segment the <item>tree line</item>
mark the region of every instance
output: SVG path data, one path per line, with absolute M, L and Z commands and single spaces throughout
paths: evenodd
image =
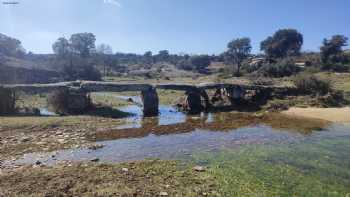
M 348 43 L 348 38 L 343 35 L 335 35 L 330 38 L 324 39 L 320 47 L 320 53 L 308 53 L 302 52 L 302 48 L 304 41 L 303 35 L 295 29 L 281 29 L 261 42 L 259 47 L 263 54 L 252 54 L 251 38 L 246 37 L 234 39 L 227 44 L 227 49 L 222 53 L 218 55 L 208 55 L 172 54 L 167 50 L 162 50 L 154 55 L 150 50 L 141 55 L 132 53 L 114 53 L 111 46 L 107 44 L 96 45 L 96 38 L 94 34 L 90 33 L 79 33 L 71 35 L 70 38 L 61 37 L 56 40 L 52 46 L 54 57 L 51 63 L 62 73 L 64 80 L 74 80 L 78 79 L 97 80 L 101 80 L 101 74 L 106 75 L 117 72 L 126 72 L 129 65 L 136 64 L 140 64 L 147 68 L 151 68 L 153 64 L 162 63 L 168 63 L 174 65 L 179 69 L 188 70 L 204 73 L 208 73 L 208 66 L 213 62 L 224 62 L 230 72 L 235 76 L 239 76 L 245 73 L 257 73 L 265 76 L 278 77 L 290 75 L 299 71 L 300 67 L 296 63 L 301 60 L 305 63 L 305 66 L 313 66 L 323 70 L 348 71 L 350 59 L 348 54 L 344 53 L 344 48 Z M 19 40 L 0 34 L 0 54 L 19 57 L 25 55 L 26 53 Z
M 335 35 L 328 39 L 324 39 L 319 54 L 313 53 L 314 59 L 307 59 L 310 54 L 300 52 L 304 41 L 303 36 L 301 33 L 294 29 L 281 29 L 261 42 L 260 46 L 260 50 L 264 52 L 263 56 L 264 60 L 255 69 L 252 65 L 248 70 L 258 70 L 269 75 L 276 77 L 293 74 L 293 73 L 298 71 L 299 68 L 295 65 L 295 59 L 298 58 L 304 61 L 305 66 L 314 66 L 319 67 L 324 70 L 339 70 L 349 71 L 349 66 L 345 64 L 349 64 L 350 60 L 349 56 L 344 53 L 343 47 L 347 46 L 348 38 L 342 35 Z M 252 47 L 250 38 L 238 38 L 230 42 L 227 47 L 227 51 L 223 55 L 227 63 L 232 65 L 234 68 L 234 75 L 239 77 L 241 68 L 245 60 L 253 56 L 251 52 Z

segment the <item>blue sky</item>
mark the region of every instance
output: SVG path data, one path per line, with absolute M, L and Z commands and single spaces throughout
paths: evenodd
M 206 53 L 220 53 L 224 51 L 228 42 L 234 38 L 246 36 L 251 38 L 254 52 L 259 52 L 259 43 L 277 30 L 283 28 L 295 28 L 304 34 L 304 43 L 303 50 L 318 50 L 323 38 L 329 37 L 335 34 L 342 34 L 350 37 L 350 0 L 16 0 L 21 3 L 17 5 L 8 5 L 0 4 L 0 32 L 20 39 L 27 50 L 37 53 L 51 53 L 51 45 L 59 36 L 67 36 L 79 32 L 93 32 L 97 37 L 97 43 L 109 43 L 115 52 L 124 52 L 143 53 L 148 50 L 155 52 L 166 48 L 172 53 L 179 53 L 184 52 L 193 54 Z

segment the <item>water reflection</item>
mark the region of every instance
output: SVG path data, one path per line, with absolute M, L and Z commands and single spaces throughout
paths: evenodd
M 305 135 L 309 135 L 312 131 L 321 129 L 326 127 L 330 124 L 326 121 L 291 117 L 280 114 L 275 114 L 255 115 L 251 113 L 227 113 L 229 112 L 206 114 L 202 114 L 198 116 L 188 116 L 180 112 L 171 112 L 171 107 L 167 107 L 164 114 L 163 114 L 161 109 L 161 114 L 159 117 L 147 118 L 142 118 L 142 116 L 137 116 L 128 119 L 127 123 L 124 125 L 118 126 L 114 129 L 103 130 L 96 133 L 92 136 L 90 136 L 93 140 L 98 141 L 113 140 L 127 138 L 142 138 L 152 134 L 157 136 L 178 134 L 183 133 L 189 133 L 198 130 L 202 130 L 214 132 L 229 132 L 235 129 L 246 127 L 252 127 L 260 125 L 265 125 L 275 129 L 286 130 Z
M 42 116 L 57 116 L 57 114 L 53 112 L 46 108 L 39 108 L 40 114 Z
M 101 149 L 96 150 L 82 149 L 63 150 L 53 153 L 44 154 L 37 153 L 31 154 L 27 154 L 21 159 L 15 162 L 18 164 L 29 164 L 34 163 L 38 160 L 46 164 L 54 164 L 60 161 L 88 161 L 98 157 L 100 161 L 107 162 L 120 162 L 145 159 L 149 158 L 170 159 L 185 159 L 193 153 L 198 151 L 211 152 L 228 148 L 237 148 L 243 145 L 254 144 L 265 144 L 275 142 L 288 143 L 295 141 L 303 135 L 292 135 L 286 132 L 281 132 L 275 133 L 270 127 L 262 126 L 257 126 L 238 129 L 234 132 L 213 132 L 202 130 L 196 130 L 189 133 L 178 132 L 178 134 L 166 135 L 158 135 L 152 134 L 142 138 L 124 139 L 104 141 L 99 143 L 105 146 Z
M 127 106 L 119 108 L 121 111 L 129 113 L 134 115 L 126 119 L 126 124 L 117 127 L 117 129 L 132 128 L 142 128 L 144 124 L 163 125 L 167 125 L 180 123 L 184 123 L 186 120 L 186 114 L 179 112 L 176 108 L 172 106 L 162 105 L 159 106 L 159 116 L 157 117 L 147 118 L 143 118 L 143 114 L 142 109 L 140 106 L 134 105 L 129 105 L 131 106 Z

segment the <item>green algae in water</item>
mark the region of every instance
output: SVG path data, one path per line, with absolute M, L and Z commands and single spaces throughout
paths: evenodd
M 350 196 L 350 127 L 337 127 L 333 132 L 331 128 L 328 132 L 318 133 L 300 142 L 289 144 L 262 145 L 248 146 L 237 149 L 226 150 L 215 153 L 199 153 L 194 156 L 195 162 L 205 164 L 209 166 L 208 173 L 219 181 L 221 191 L 224 196 Z

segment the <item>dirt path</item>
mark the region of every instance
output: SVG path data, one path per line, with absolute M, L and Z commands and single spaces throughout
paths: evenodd
M 283 112 L 284 114 L 312 118 L 316 118 L 326 120 L 333 122 L 346 123 L 350 123 L 350 107 L 347 107 L 343 108 L 291 108 L 288 110 Z

